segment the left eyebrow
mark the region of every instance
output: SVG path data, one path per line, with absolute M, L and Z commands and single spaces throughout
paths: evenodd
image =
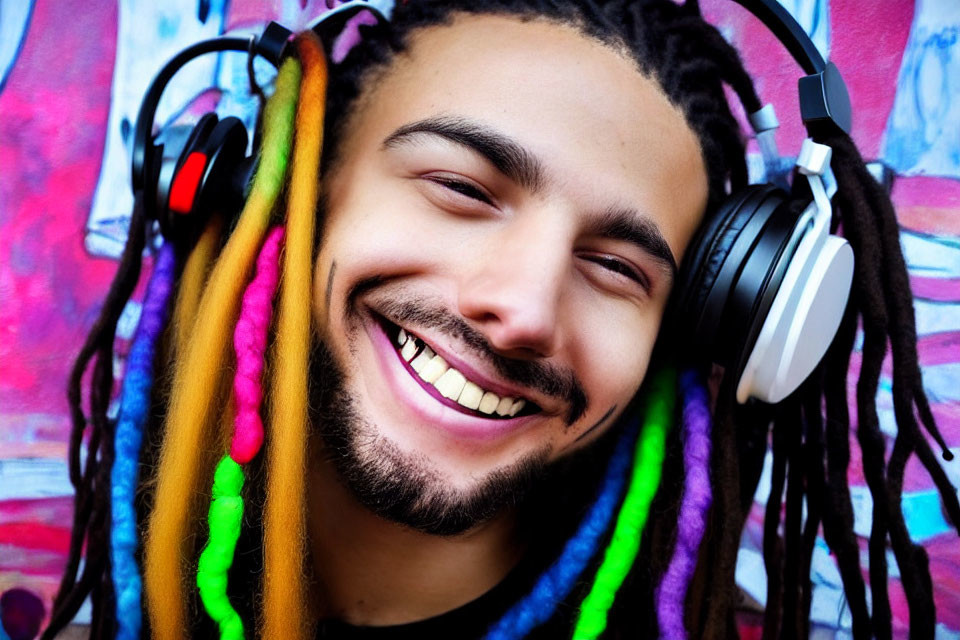
M 676 277 L 678 270 L 677 262 L 665 238 L 656 223 L 636 210 L 627 208 L 610 208 L 589 222 L 585 230 L 586 234 L 603 238 L 627 242 L 637 247 L 657 260 L 672 279 Z
M 541 162 L 533 153 L 511 138 L 482 124 L 461 118 L 440 116 L 428 118 L 399 127 L 383 141 L 383 148 L 395 147 L 408 142 L 419 135 L 430 135 L 439 137 L 471 150 L 480 155 L 493 165 L 496 169 L 514 182 L 534 193 L 540 190 L 545 183 L 545 173 Z

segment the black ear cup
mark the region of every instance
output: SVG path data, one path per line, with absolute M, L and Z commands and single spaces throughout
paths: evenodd
M 235 214 L 243 202 L 246 183 L 236 179 L 238 172 L 248 176 L 244 170 L 249 163 L 246 154 L 248 136 L 246 128 L 238 118 L 228 117 L 219 121 L 204 143 L 202 151 L 205 157 L 206 165 L 198 185 L 188 218 L 193 226 L 203 226 L 211 213 L 216 211 L 229 218 Z
M 708 214 L 708 219 L 692 242 L 686 253 L 679 283 L 682 296 L 681 307 L 685 321 L 695 331 L 701 324 L 701 313 L 708 293 L 726 259 L 732 245 L 750 218 L 749 214 L 770 190 L 764 185 L 751 185 L 726 199 L 714 214 Z M 695 316 L 690 314 L 696 310 Z
M 703 228 L 688 249 L 678 281 L 680 288 L 673 312 L 687 350 L 701 358 L 708 357 L 736 376 L 742 370 L 788 266 L 789 251 L 796 241 L 795 230 L 798 218 L 784 191 L 771 185 L 751 185 L 726 200 Z
M 216 125 L 218 117 L 214 114 L 206 114 L 192 127 L 184 125 L 173 127 L 164 132 L 162 139 L 158 139 L 154 145 L 157 155 L 155 162 L 151 163 L 155 175 L 145 175 L 145 203 L 147 218 L 159 221 L 162 233 L 169 237 L 172 232 L 168 212 L 170 192 L 174 179 L 188 155 L 204 141 Z
M 164 142 L 155 146 L 160 152 L 157 174 L 152 182 L 148 179 L 146 188 L 154 194 L 151 217 L 159 222 L 161 230 L 166 237 L 181 239 L 192 237 L 205 223 L 211 212 L 216 210 L 228 216 L 233 215 L 242 203 L 243 193 L 252 163 L 246 156 L 248 137 L 245 127 L 239 119 L 230 116 L 220 121 L 215 114 L 205 114 L 194 127 L 175 127 L 166 132 Z

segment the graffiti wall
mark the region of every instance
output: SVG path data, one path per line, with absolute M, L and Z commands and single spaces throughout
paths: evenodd
M 69 424 L 64 388 L 71 361 L 95 317 L 122 247 L 131 200 L 128 183 L 130 139 L 139 102 L 150 79 L 163 62 L 190 42 L 221 33 L 245 34 L 257 31 L 273 18 L 294 29 L 306 26 L 326 5 L 320 0 L 170 0 L 159 4 L 124 0 L 77 5 L 55 0 L 0 0 L 0 593 L 19 587 L 37 595 L 48 610 L 67 554 L 73 495 L 65 464 Z M 854 136 L 866 157 L 892 170 L 902 243 L 911 274 L 925 386 L 948 444 L 960 455 L 960 24 L 960 5 L 953 0 L 928 0 L 864 3 L 851 0 L 783 0 L 823 51 L 845 73 L 854 106 Z M 705 13 L 741 51 L 764 100 L 774 103 L 782 123 L 778 136 L 779 152 L 788 157 L 798 152 L 802 131 L 796 112 L 796 68 L 770 33 L 731 1 L 703 0 Z M 938 638 L 960 638 L 960 546 L 948 527 L 930 477 L 917 465 L 908 467 L 903 502 L 911 534 L 929 550 L 939 620 Z M 233 53 L 203 58 L 179 74 L 160 105 L 158 121 L 186 120 L 202 109 L 240 116 L 252 124 L 255 102 L 247 93 L 246 57 Z M 814 619 L 826 636 L 847 637 L 850 625 L 836 568 L 824 542 L 820 539 L 814 559 Z M 763 483 L 741 548 L 738 579 L 746 594 L 762 607 L 765 591 L 761 548 Z M 856 459 L 851 472 L 858 535 L 865 550 L 872 505 Z M 887 437 L 895 435 L 888 365 L 880 390 L 881 422 Z M 891 592 L 897 634 L 904 635 L 909 614 L 901 590 L 895 584 Z M 129 339 L 140 310 L 135 301 L 126 309 L 119 330 L 121 340 Z M 960 461 L 946 466 L 954 485 L 960 487 Z M 762 177 L 765 165 L 757 152 L 750 163 L 755 176 Z M 269 85 L 271 70 L 267 64 L 257 68 L 259 81 Z

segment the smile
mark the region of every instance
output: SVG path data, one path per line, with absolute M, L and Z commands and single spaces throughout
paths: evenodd
M 426 392 L 439 402 L 465 414 L 499 421 L 540 412 L 539 407 L 526 399 L 513 395 L 499 394 L 483 387 L 482 382 L 471 380 L 469 375 L 452 366 L 420 337 L 381 318 L 382 327 L 389 338 L 397 356 L 406 370 Z

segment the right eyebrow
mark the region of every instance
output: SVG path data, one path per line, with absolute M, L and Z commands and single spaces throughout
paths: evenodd
M 611 208 L 589 223 L 586 231 L 588 234 L 610 239 L 623 241 L 633 245 L 654 258 L 673 281 L 677 277 L 678 265 L 671 249 L 659 227 L 652 218 L 633 209 L 625 208 Z
M 396 147 L 411 142 L 419 135 L 430 135 L 439 137 L 469 149 L 481 155 L 500 172 L 519 185 L 535 193 L 539 191 L 546 182 L 542 162 L 531 152 L 515 140 L 487 126 L 461 118 L 449 117 L 432 117 L 399 127 L 384 140 L 382 148 Z

